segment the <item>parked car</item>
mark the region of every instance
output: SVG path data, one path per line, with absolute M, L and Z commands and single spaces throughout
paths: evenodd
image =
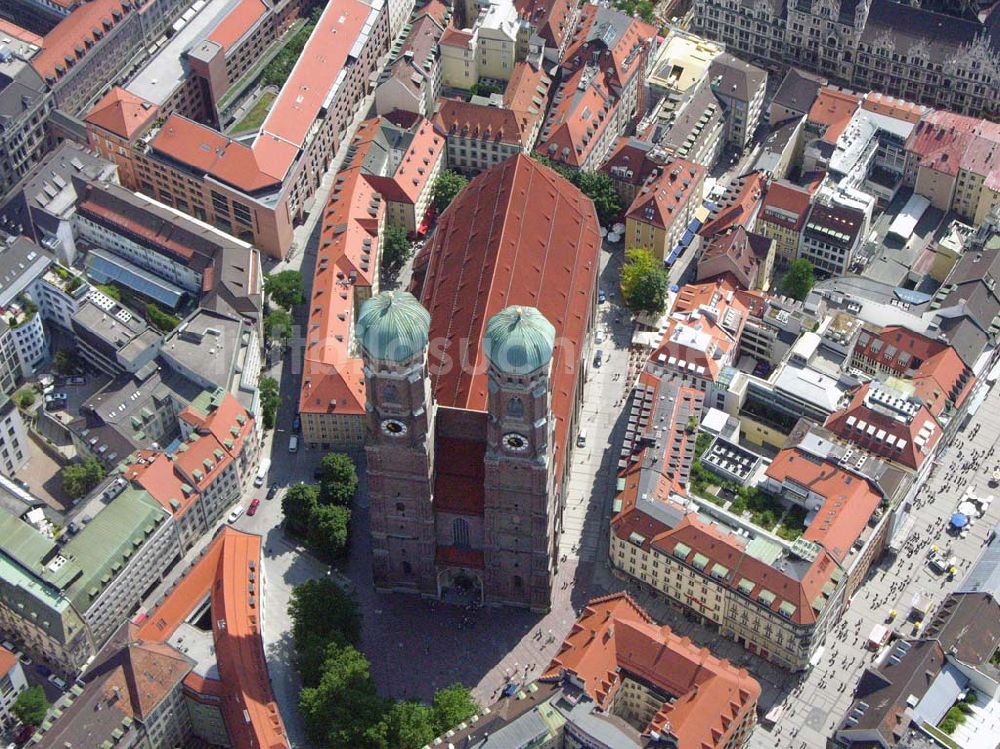
M 296 415 L 293 420 L 292 429 L 294 433 L 299 433 L 301 428 L 301 419 L 300 415 Z
M 66 379 L 66 385 L 74 385 L 78 386 L 86 384 L 86 378 L 83 376 L 71 376 Z
M 65 690 L 66 686 L 66 682 L 61 678 L 55 674 L 50 674 L 47 680 L 61 690 Z
M 254 516 L 260 504 L 260 498 L 254 498 L 250 504 L 247 510 L 247 516 Z
M 607 301 L 607 297 L 605 292 L 603 289 L 599 289 L 598 296 L 598 303 L 603 304 Z
M 45 406 L 46 410 L 58 410 L 66 407 L 68 400 L 67 394 L 63 392 L 58 392 L 47 394 L 44 397 Z
M 602 366 L 604 358 L 604 354 L 603 350 L 599 349 L 596 352 L 593 362 L 593 366 L 596 368 L 600 368 Z
M 228 524 L 233 524 L 244 512 L 244 508 L 242 504 L 237 504 L 228 515 L 227 520 Z
M 297 452 L 298 446 L 298 436 L 294 434 L 290 436 L 288 446 L 288 452 L 293 453 Z
M 266 499 L 269 500 L 273 499 L 276 494 L 278 490 L 278 484 L 271 484 L 268 489 L 266 496 Z

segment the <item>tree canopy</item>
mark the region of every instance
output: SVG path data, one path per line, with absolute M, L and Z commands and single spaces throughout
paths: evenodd
M 346 555 L 349 537 L 349 525 L 351 514 L 350 508 L 339 505 L 318 505 L 312 512 L 307 533 L 307 543 L 317 554 L 329 560 L 341 559 Z
M 779 287 L 783 293 L 798 300 L 804 300 L 811 290 L 815 282 L 813 267 L 809 261 L 803 258 L 799 258 L 792 261 L 781 279 Z
M 284 514 L 287 529 L 294 534 L 303 535 L 307 533 L 314 512 L 319 505 L 319 490 L 318 486 L 302 483 L 291 485 L 282 498 L 282 509 Z
M 612 223 L 620 214 L 623 208 L 621 199 L 614 187 L 614 183 L 606 173 L 592 171 L 576 170 L 554 161 L 544 156 L 536 156 L 536 160 L 554 170 L 573 184 L 592 200 L 600 223 L 604 225 Z
M 394 701 L 380 697 L 370 676 L 368 659 L 354 647 L 360 637 L 360 618 L 356 601 L 326 577 L 294 587 L 288 612 L 292 622 L 292 638 L 303 683 L 299 702 L 310 741 L 319 749 L 418 749 L 480 711 L 469 691 L 457 683 L 436 692 L 431 705 L 413 701 Z
M 405 229 L 389 223 L 383 234 L 381 250 L 381 270 L 384 277 L 388 279 L 395 278 L 410 257 L 412 246 L 407 236 Z
M 329 577 L 307 581 L 293 588 L 288 613 L 293 623 L 292 638 L 298 657 L 297 662 L 305 684 L 312 687 L 318 684 L 327 645 L 332 642 L 342 645 L 358 643 L 360 638 L 360 616 L 355 599 L 346 593 Z
M 468 179 L 456 172 L 449 170 L 442 170 L 436 179 L 432 188 L 435 207 L 439 214 L 443 212 L 457 195 L 468 183 Z
M 621 200 L 610 177 L 606 173 L 591 171 L 579 171 L 574 174 L 571 180 L 579 189 L 593 201 L 600 224 L 605 225 L 612 224 L 622 211 L 622 205 Z
M 266 276 L 264 286 L 267 297 L 280 306 L 290 311 L 294 305 L 304 303 L 304 287 L 301 272 L 293 270 L 286 270 Z
M 665 307 L 669 277 L 661 262 L 649 249 L 638 248 L 626 251 L 626 261 L 622 268 L 620 285 L 624 302 L 633 312 L 646 312 L 656 314 L 662 313 Z
M 322 460 L 319 471 L 320 485 L 320 502 L 348 506 L 352 500 L 358 485 L 358 476 L 354 462 L 350 456 L 344 453 L 328 453 Z
M 312 550 L 324 558 L 333 560 L 343 557 L 347 551 L 349 536 L 350 508 L 342 504 L 322 504 L 319 486 L 300 483 L 289 488 L 282 500 L 282 506 L 288 531 L 303 538 Z
M 89 457 L 80 463 L 65 466 L 61 472 L 62 483 L 64 492 L 71 498 L 78 498 L 85 495 L 105 478 L 106 472 L 103 466 L 93 457 Z
M 352 646 L 330 643 L 326 649 L 320 679 L 316 687 L 304 687 L 300 693 L 299 705 L 304 718 L 307 736 L 314 746 L 324 749 L 352 749 L 375 745 L 376 729 L 389 705 L 378 693 L 369 672 L 369 664 L 365 656 Z
M 157 304 L 151 302 L 146 304 L 146 311 L 149 322 L 160 331 L 165 333 L 174 330 L 181 323 L 179 318 L 161 309 Z
M 11 709 L 12 713 L 23 723 L 38 727 L 44 720 L 50 707 L 43 690 L 40 686 L 31 686 L 20 693 Z
M 277 308 L 268 313 L 265 318 L 265 331 L 271 340 L 280 341 L 286 341 L 292 336 L 293 330 L 293 319 L 291 313 L 285 309 L 281 308 Z
M 277 412 L 280 402 L 280 395 L 279 384 L 274 378 L 268 377 L 263 377 L 259 382 L 258 386 L 261 404 L 263 426 L 266 430 L 274 428 L 276 419 Z

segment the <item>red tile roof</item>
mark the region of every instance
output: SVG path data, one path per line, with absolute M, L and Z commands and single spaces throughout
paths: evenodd
M 770 239 L 748 232 L 743 226 L 737 225 L 714 236 L 703 250 L 697 261 L 697 280 L 700 282 L 721 277 L 727 278 L 736 289 L 750 289 L 758 286 L 758 277 L 761 265 L 765 260 L 771 243 Z
M 916 156 L 919 166 L 950 176 L 957 176 L 959 170 L 970 171 L 984 178 L 986 187 L 996 191 L 1000 189 L 1000 124 L 944 111 L 932 110 L 923 117 L 911 134 L 907 143 L 907 151 Z
M 231 10 L 227 14 L 206 38 L 219 44 L 226 52 L 248 32 L 267 11 L 267 7 L 262 0 L 243 0 Z
M 545 40 L 546 46 L 558 49 L 561 45 L 569 29 L 569 24 L 575 5 L 571 0 L 515 0 L 514 4 L 520 17 L 526 20 L 535 30 L 537 34 Z
M 871 91 L 862 99 L 861 108 L 870 111 L 915 124 L 926 113 L 930 111 L 928 107 L 893 97 L 879 92 Z
M 6 675 L 18 663 L 16 656 L 10 651 L 0 646 L 0 675 Z
M 252 146 L 232 141 L 213 129 L 172 114 L 150 144 L 153 149 L 195 170 L 204 172 L 244 192 L 251 193 L 280 184 L 303 148 L 309 131 L 350 57 L 351 51 L 369 20 L 379 12 L 361 0 L 340 0 L 327 5 L 288 78 L 274 102 Z
M 155 119 L 159 107 L 117 86 L 109 91 L 88 113 L 84 118 L 85 122 L 94 125 L 129 141 L 134 134 L 142 130 Z
M 863 330 L 856 343 L 853 355 L 873 361 L 878 370 L 888 371 L 912 381 L 916 392 L 935 416 L 940 415 L 949 399 L 957 407 L 961 406 L 976 380 L 971 371 L 952 348 L 946 344 L 900 326 L 887 326 L 877 333 L 870 330 Z
M 807 122 L 825 129 L 821 140 L 834 145 L 860 105 L 861 97 L 853 92 L 831 86 L 824 86 L 820 91 L 807 116 Z
M 557 421 L 555 445 L 558 465 L 565 459 L 568 430 L 583 341 L 590 327 L 601 242 L 593 203 L 556 172 L 520 154 L 473 179 L 441 217 L 436 232 L 415 261 L 415 281 L 421 301 L 431 316 L 430 339 L 446 342 L 443 351 L 430 350 L 434 395 L 438 405 L 485 412 L 487 397 L 487 378 L 481 363 L 481 341 L 487 320 L 507 305 L 535 306 L 555 326 L 557 343 L 552 366 L 551 409 Z M 444 357 L 469 359 L 472 366 L 446 366 Z
M 170 115 L 149 144 L 153 150 L 185 165 L 195 171 L 211 175 L 219 180 L 245 192 L 252 192 L 281 183 L 285 172 L 267 174 L 259 166 L 253 150 L 244 144 L 233 141 L 212 128 L 192 121 L 175 113 Z
M 640 189 L 626 213 L 626 218 L 662 229 L 672 226 L 673 222 L 684 215 L 684 208 L 691 201 L 701 201 L 701 192 L 706 169 L 700 164 L 681 158 L 672 157 L 665 162 L 657 176 L 652 176 Z
M 854 443 L 876 455 L 915 470 L 919 468 L 941 438 L 942 429 L 926 406 L 910 398 L 903 392 L 876 382 L 868 382 L 857 388 L 847 406 L 828 417 L 825 426 L 841 438 Z
M 735 292 L 735 287 L 728 281 L 723 279 L 706 283 L 686 285 L 679 290 L 661 340 L 650 356 L 649 362 L 669 370 L 685 366 L 685 376 L 694 375 L 714 382 L 724 367 L 730 364 L 748 316 L 747 309 Z
M 436 130 L 444 136 L 452 136 L 523 146 L 526 135 L 515 112 L 510 109 L 478 104 L 456 99 L 439 99 L 439 109 L 434 119 Z
M 764 172 L 756 171 L 735 178 L 727 187 L 724 196 L 717 201 L 718 208 L 710 217 L 698 233 L 707 239 L 735 225 L 742 225 L 750 230 L 765 196 L 768 185 L 768 177 Z
M 751 722 L 762 689 L 748 672 L 712 655 L 708 649 L 699 647 L 689 639 L 674 634 L 669 627 L 657 625 L 625 592 L 591 600 L 541 677 L 543 681 L 561 680 L 570 673 L 581 683 L 587 695 L 605 709 L 611 711 L 615 695 L 625 680 L 634 679 L 654 686 L 671 697 L 654 716 L 644 733 L 654 730 L 673 740 L 679 749 L 701 749 L 726 746 L 744 725 L 744 718 Z
M 468 47 L 473 37 L 472 33 L 467 31 L 457 29 L 452 21 L 445 29 L 439 43 L 440 45 L 464 48 Z
M 629 19 L 627 27 L 616 39 L 612 33 L 609 41 L 604 41 L 601 28 L 595 28 L 599 12 L 598 5 L 585 4 L 581 9 L 561 63 L 563 80 L 553 98 L 536 150 L 540 154 L 571 166 L 579 166 L 584 163 L 615 116 L 623 88 L 637 75 L 642 75 L 649 46 L 656 35 L 655 28 L 637 19 Z M 597 65 L 591 65 L 594 54 L 598 54 Z M 560 101 L 554 99 L 561 94 Z
M 820 544 L 839 562 L 843 562 L 855 541 L 860 537 L 873 513 L 881 501 L 881 496 L 863 479 L 834 464 L 822 461 L 797 448 L 788 448 L 780 451 L 765 472 L 768 477 L 779 483 L 790 481 L 822 497 L 823 503 L 805 532 L 803 538 Z
M 218 669 L 218 679 L 197 677 L 193 672 L 185 680 L 185 685 L 197 693 L 203 691 L 221 698 L 221 707 L 233 749 L 287 749 L 290 745 L 271 689 L 261 634 L 260 594 L 262 587 L 261 537 L 224 527 L 196 563 L 181 579 L 170 594 L 142 625 L 138 635 L 148 642 L 165 642 L 207 596 L 211 597 L 214 648 Z
M 44 41 L 42 37 L 19 26 L 5 19 L 0 18 L 0 34 L 11 37 L 35 46 L 41 47 Z
M 168 512 L 177 516 L 184 514 L 201 495 L 189 483 L 185 491 L 185 480 L 175 471 L 173 461 L 165 454 L 152 451 L 140 451 L 136 456 L 136 460 L 125 467 L 124 477 L 141 487 Z
M 353 159 L 338 175 L 322 218 L 322 227 L 314 274 L 299 407 L 301 413 L 329 413 L 361 415 L 365 412 L 366 395 L 362 359 L 350 353 L 356 289 L 363 288 L 369 293 L 376 279 L 379 251 L 379 227 L 385 213 L 385 203 L 359 166 L 373 143 L 367 127 L 359 130 L 354 139 L 355 150 Z
M 415 17 L 419 18 L 423 16 L 428 16 L 438 23 L 437 24 L 443 27 L 450 12 L 449 6 L 439 0 L 431 0 L 423 6 L 415 10 Z
M 768 186 L 756 220 L 771 223 L 796 232 L 800 231 L 808 214 L 812 193 L 808 190 L 793 184 L 783 181 L 775 181 Z
M 411 130 L 413 137 L 408 148 L 401 158 L 393 175 L 382 176 L 369 174 L 365 177 L 385 199 L 391 202 L 415 205 L 426 189 L 430 189 L 429 180 L 437 162 L 442 159 L 445 148 L 445 140 L 426 119 L 420 118 Z M 372 120 L 365 124 L 377 128 L 379 120 Z
M 267 173 L 285 175 L 306 140 L 307 135 L 338 77 L 345 70 L 353 48 L 366 25 L 379 11 L 361 0 L 338 0 L 328 3 L 288 78 L 283 85 L 269 112 L 253 145 L 253 152 L 262 170 Z
M 628 136 L 620 136 L 612 150 L 610 155 L 600 167 L 598 171 L 608 174 L 614 181 L 626 183 L 637 187 L 645 183 L 655 169 L 663 165 L 649 157 L 651 145 Z
M 112 28 L 128 14 L 133 12 L 133 3 L 128 0 L 91 0 L 82 4 L 65 17 L 44 36 L 42 50 L 32 58 L 31 64 L 40 75 L 51 83 L 60 78 L 83 57 L 90 52 L 91 48 Z

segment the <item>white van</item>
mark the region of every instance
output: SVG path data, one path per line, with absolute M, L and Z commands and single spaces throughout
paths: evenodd
M 292 435 L 289 440 L 288 448 L 288 452 L 293 453 L 297 452 L 298 444 L 298 435 Z
M 228 524 L 233 524 L 244 512 L 244 508 L 242 504 L 237 504 L 228 515 L 227 520 Z
M 581 448 L 586 446 L 587 434 L 585 428 L 579 432 L 576 443 L 577 447 Z
M 271 462 L 269 458 L 264 458 L 261 462 L 253 483 L 255 487 L 260 488 L 264 485 L 270 466 Z

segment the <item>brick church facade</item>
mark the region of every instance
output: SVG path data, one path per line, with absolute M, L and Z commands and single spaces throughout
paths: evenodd
M 355 327 L 364 360 L 367 396 L 366 437 L 375 587 L 452 600 L 469 600 L 547 610 L 557 569 L 569 452 L 576 435 L 594 321 L 600 245 L 599 225 L 591 202 L 558 174 L 525 156 L 517 156 L 474 179 L 443 215 L 433 239 L 415 261 L 413 292 L 382 293 L 364 304 Z

